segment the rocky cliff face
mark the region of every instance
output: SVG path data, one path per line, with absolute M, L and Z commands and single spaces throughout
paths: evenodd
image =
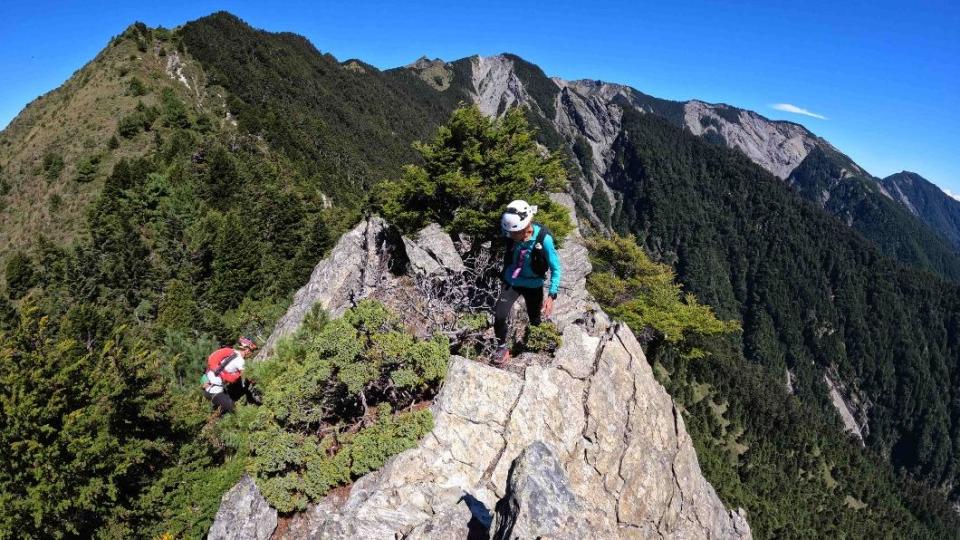
M 511 55 L 469 58 L 473 67 L 472 78 L 460 77 L 460 83 L 485 114 L 500 115 L 510 106 L 521 105 L 531 108 L 537 127 L 552 144 L 567 144 L 576 154 L 583 174 L 571 174 L 571 191 L 583 216 L 595 229 L 604 231 L 623 223 L 613 223 L 624 196 L 614 188 L 608 173 L 613 158 L 612 145 L 621 136 L 623 111 L 629 109 L 662 117 L 676 126 L 712 142 L 739 151 L 756 164 L 791 185 L 798 193 L 874 241 L 886 254 L 904 262 L 937 271 L 949 278 L 957 277 L 957 248 L 960 244 L 960 211 L 952 210 L 957 204 L 939 189 L 913 175 L 900 175 L 889 180 L 879 181 L 836 148 L 797 123 L 770 120 L 754 112 L 722 104 L 710 104 L 696 100 L 681 102 L 650 97 L 629 86 L 592 80 L 568 81 L 547 77 L 538 69 Z
M 583 136 L 591 147 L 593 166 L 591 172 L 599 178 L 605 173 L 612 157 L 611 146 L 620 132 L 621 107 L 613 102 L 613 98 L 624 93 L 626 89 L 618 85 L 598 84 L 591 81 L 581 81 L 567 82 L 560 79 L 552 79 L 562 89 L 558 101 L 558 115 L 556 119 L 558 130 L 569 137 Z
M 509 107 L 521 105 L 529 107 L 545 119 L 560 136 L 571 144 L 579 140 L 589 145 L 590 162 L 583 172 L 585 177 L 573 192 L 580 198 L 580 208 L 595 225 L 602 222 L 607 216 L 594 216 L 591 202 L 595 190 L 601 190 L 610 202 L 616 200 L 618 194 L 606 185 L 604 178 L 613 156 L 610 148 L 621 132 L 622 107 L 631 107 L 643 112 L 662 116 L 697 135 L 740 151 L 753 161 L 781 179 L 786 179 L 817 145 L 832 152 L 834 148 L 802 126 L 789 122 L 772 121 L 756 113 L 724 105 L 709 104 L 702 101 L 674 102 L 645 95 L 628 86 L 591 80 L 567 81 L 557 78 L 534 81 L 539 87 L 554 86 L 558 89 L 551 111 L 545 111 L 527 88 L 535 83 L 520 77 L 516 60 L 507 54 L 488 57 L 470 57 L 471 80 L 460 82 L 466 85 L 466 91 L 485 114 L 492 116 L 502 115 Z M 434 86 L 447 79 L 437 76 L 443 69 L 442 61 L 422 59 L 408 67 Z
M 628 327 L 609 320 L 583 287 L 590 267 L 581 238 L 574 232 L 560 252 L 565 272 L 554 319 L 563 335 L 563 345 L 551 358 L 522 354 L 507 371 L 462 357 L 453 357 L 443 387 L 432 406 L 436 426 L 417 447 L 395 456 L 380 470 L 356 481 L 345 498 L 329 497 L 306 512 L 293 517 L 278 536 L 285 538 L 410 538 L 525 537 L 533 533 L 561 538 L 750 538 L 750 531 L 742 511 L 729 512 L 703 477 L 680 411 L 654 378 L 641 347 Z M 453 243 L 438 227 L 429 228 L 413 239 L 392 240 L 385 223 L 372 217 L 343 237 L 328 259 L 320 263 L 275 333 L 290 332 L 308 309 L 318 303 L 337 314 L 362 296 L 389 296 L 399 280 L 422 277 L 427 272 L 456 272 L 457 261 L 442 261 L 435 248 Z M 386 259 L 405 260 L 406 279 L 398 264 L 391 268 Z M 237 516 L 237 511 L 221 508 L 223 515 Z
M 754 162 L 781 179 L 786 179 L 816 145 L 825 143 L 802 126 L 788 122 L 780 122 L 772 121 L 752 112 L 722 105 L 714 105 L 695 100 L 684 104 L 684 125 L 694 134 L 720 142 L 731 148 L 738 149 Z
M 499 115 L 515 104 L 530 107 L 537 128 L 552 145 L 566 144 L 576 155 L 582 169 L 571 175 L 571 191 L 583 218 L 600 232 L 624 225 L 619 219 L 623 195 L 611 185 L 608 171 L 613 158 L 612 146 L 622 133 L 622 118 L 625 108 L 652 114 L 713 143 L 739 151 L 756 164 L 791 185 L 800 194 L 875 242 L 887 255 L 913 265 L 930 268 L 952 278 L 956 273 L 956 252 L 960 242 L 960 211 L 953 211 L 954 201 L 934 186 L 907 175 L 880 182 L 835 147 L 797 123 L 770 120 L 757 113 L 722 104 L 711 104 L 696 100 L 681 102 L 650 97 L 629 86 L 593 80 L 568 81 L 546 77 L 539 69 L 510 54 L 491 57 L 472 57 L 451 63 L 423 60 L 407 67 L 436 88 L 447 79 L 488 115 Z
M 473 97 L 483 113 L 489 116 L 498 116 L 510 108 L 520 105 L 525 105 L 533 107 L 539 112 L 539 107 L 526 90 L 522 82 L 515 72 L 512 60 L 504 55 L 499 55 L 488 57 L 476 56 L 471 58 Z
M 278 518 L 277 511 L 271 507 L 261 495 L 253 480 L 248 476 L 244 476 L 240 482 L 226 493 L 222 498 L 221 505 L 214 522 L 208 534 L 208 540 L 258 540 L 270 537 L 277 525 Z
M 696 100 L 685 102 L 670 102 L 649 97 L 625 85 L 591 80 L 566 81 L 558 78 L 550 79 L 561 91 L 557 98 L 555 118 L 549 118 L 559 133 L 572 139 L 580 135 L 587 139 L 593 152 L 594 171 L 601 177 L 609 161 L 609 147 L 619 133 L 620 105 L 625 103 L 642 111 L 663 115 L 694 133 L 741 151 L 753 161 L 781 179 L 786 179 L 790 173 L 806 156 L 814 146 L 833 147 L 799 124 L 770 120 L 754 112 L 719 104 L 710 104 Z M 526 89 L 515 68 L 514 62 L 507 54 L 487 57 L 471 57 L 472 79 L 469 83 L 475 101 L 486 115 L 496 116 L 515 105 L 529 106 L 536 111 L 542 110 Z M 408 67 L 420 74 L 426 69 L 436 70 L 439 62 L 422 59 Z

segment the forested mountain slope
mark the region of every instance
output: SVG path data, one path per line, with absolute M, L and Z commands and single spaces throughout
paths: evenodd
M 943 222 L 925 220 L 921 214 L 911 212 L 901 199 L 894 199 L 879 181 L 853 165 L 849 158 L 830 148 L 816 147 L 793 171 L 787 180 L 802 195 L 835 216 L 876 244 L 886 255 L 919 268 L 930 269 L 956 282 L 959 277 L 957 247 L 949 241 L 950 229 L 943 227 Z
M 960 378 L 960 287 L 930 273 L 906 267 L 882 256 L 870 243 L 788 190 L 783 184 L 735 152 L 707 144 L 654 116 L 624 113 L 624 134 L 615 142 L 615 155 L 608 182 L 624 196 L 623 207 L 615 222 L 634 231 L 651 251 L 672 262 L 689 289 L 724 315 L 744 321 L 743 352 L 748 359 L 778 372 L 789 370 L 795 378 L 794 392 L 804 401 L 827 405 L 823 374 L 836 372 L 864 404 L 868 420 L 867 444 L 932 485 L 950 489 L 957 484 L 960 409 L 954 393 Z
M 955 246 L 960 246 L 960 201 L 947 194 L 918 174 L 906 171 L 902 171 L 882 179 L 881 184 L 894 199 L 899 201 L 913 213 L 934 229 L 938 231 Z
M 233 128 L 220 88 L 207 86 L 203 72 L 183 50 L 179 37 L 166 30 L 149 30 L 141 23 L 130 27 L 116 38 L 94 59 L 80 69 L 60 87 L 34 100 L 0 133 L 0 256 L 8 255 L 8 250 L 29 245 L 41 234 L 58 244 L 66 244 L 84 234 L 84 213 L 102 188 L 104 180 L 119 160 L 139 157 L 157 149 L 157 137 L 183 127 L 183 116 L 188 110 L 196 113 L 197 131 L 223 130 L 230 133 Z
M 255 30 L 231 15 L 220 13 L 184 25 L 182 33 L 185 46 L 207 71 L 212 83 L 222 85 L 230 94 L 228 104 L 244 132 L 262 135 L 269 145 L 289 158 L 308 177 L 338 202 L 357 204 L 373 184 L 398 173 L 399 165 L 413 159 L 412 142 L 426 137 L 447 117 L 462 97 L 451 92 L 446 99 L 440 99 L 426 83 L 406 72 L 382 72 L 357 60 L 340 63 L 329 54 L 323 54 L 301 36 L 288 33 L 272 33 Z

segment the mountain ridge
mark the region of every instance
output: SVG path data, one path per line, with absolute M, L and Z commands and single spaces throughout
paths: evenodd
M 213 122 L 226 129 L 229 120 L 223 114 L 225 107 L 213 88 L 207 93 L 204 75 L 198 64 L 179 51 L 167 35 L 148 45 L 140 37 L 146 26 L 134 24 L 112 39 L 96 57 L 74 73 L 63 85 L 35 99 L 20 112 L 0 134 L 0 257 L 42 234 L 57 244 L 65 244 L 80 234 L 85 210 L 98 194 L 111 167 L 121 159 L 143 155 L 153 144 L 148 131 L 125 137 L 116 133 L 120 121 L 134 113 L 140 103 L 148 107 L 160 106 L 162 92 L 168 90 L 195 108 L 202 109 L 205 99 L 210 110 L 220 109 Z M 187 82 L 187 77 L 196 82 L 192 90 Z M 158 124 L 156 131 L 169 131 Z
M 944 220 L 912 213 L 902 199 L 893 198 L 881 182 L 830 143 L 801 124 L 784 120 L 771 120 L 759 113 L 722 103 L 712 104 L 700 100 L 674 101 L 653 97 L 627 85 L 588 79 L 566 81 L 558 77 L 547 78 L 539 68 L 531 71 L 529 62 L 513 54 L 504 53 L 488 57 L 475 55 L 451 62 L 445 65 L 467 62 L 477 65 L 496 65 L 498 80 L 479 81 L 475 75 L 470 82 L 475 100 L 486 114 L 501 114 L 509 104 L 526 103 L 540 113 L 531 115 L 549 147 L 564 139 L 577 150 L 578 139 L 586 128 L 592 153 L 589 166 L 595 174 L 602 176 L 610 155 L 609 145 L 617 128 L 617 110 L 609 110 L 585 124 L 582 118 L 616 103 L 660 115 L 710 142 L 738 150 L 762 167 L 800 191 L 806 197 L 877 243 L 885 253 L 908 263 L 932 269 L 954 280 L 960 279 L 960 259 L 957 242 L 957 228 Z M 600 216 L 592 205 L 597 184 L 585 170 L 587 179 L 576 184 L 579 210 L 598 227 L 609 226 L 609 216 Z M 526 89 L 534 81 L 542 87 L 546 79 L 560 89 L 540 90 L 535 96 Z M 837 173 L 832 175 L 817 169 L 825 159 Z M 430 65 L 436 70 L 443 60 L 433 59 Z M 601 196 L 609 198 L 613 193 L 601 187 Z M 813 175 L 799 171 L 803 168 L 817 170 Z M 521 65 L 523 73 L 510 71 Z M 897 205 L 888 205 L 883 199 L 894 201 Z M 940 198 L 948 198 L 941 190 Z
M 813 200 L 877 242 L 888 254 L 960 279 L 960 234 L 954 218 L 943 218 L 943 211 L 930 208 L 935 215 L 911 212 L 908 199 L 893 196 L 898 190 L 871 176 L 848 157 L 801 124 L 785 120 L 771 120 L 759 113 L 722 103 L 708 103 L 700 100 L 674 101 L 652 97 L 626 85 L 589 79 L 566 80 L 546 76 L 537 66 L 510 52 L 487 57 L 475 55 L 450 62 L 435 58 L 424 64 L 421 58 L 408 65 L 381 71 L 354 58 L 338 62 L 342 67 L 390 77 L 412 72 L 447 99 L 444 111 L 466 98 L 477 103 L 486 114 L 499 115 L 510 105 L 531 104 L 537 111 L 529 117 L 550 145 L 565 144 L 557 131 L 574 140 L 581 135 L 569 121 L 577 115 L 563 113 L 564 104 L 573 106 L 571 92 L 585 98 L 611 102 L 618 99 L 644 111 L 655 113 L 707 140 L 739 150 L 756 163 L 792 185 Z M 31 111 L 40 108 L 51 96 L 71 89 L 69 82 L 32 102 L 0 134 L 0 165 L 4 166 L 0 194 L 7 192 L 9 202 L 0 207 L 0 220 L 9 224 L 3 230 L 41 231 L 56 241 L 76 233 L 75 218 L 96 192 L 98 184 L 77 187 L 68 182 L 55 182 L 34 200 L 52 200 L 44 210 L 34 202 L 23 210 L 15 211 L 26 168 L 37 170 L 45 150 L 35 150 L 30 161 L 3 155 L 4 142 L 24 137 L 17 135 Z M 840 172 L 839 178 L 810 180 L 794 173 L 814 148 L 820 148 Z M 874 199 L 880 195 L 898 203 L 902 211 L 888 206 L 884 212 L 893 216 L 893 224 L 884 224 L 885 220 L 866 215 L 862 224 L 851 200 Z M 616 111 L 609 111 L 612 122 L 604 126 L 608 133 L 598 139 L 588 137 L 593 172 L 602 176 L 616 122 Z M 586 182 L 577 182 L 579 210 L 597 226 L 609 225 L 609 216 L 600 216 L 591 203 L 597 183 L 587 175 Z M 65 153 L 56 149 L 45 154 L 66 159 L 63 175 L 73 174 L 81 156 L 92 151 L 72 150 Z M 455 72 L 462 79 L 469 68 L 470 81 L 460 81 L 460 90 L 447 91 Z M 281 39 L 301 40 L 309 49 L 316 50 L 304 37 L 289 32 L 276 34 Z M 200 95 L 201 84 L 195 89 L 194 106 L 203 108 L 203 100 L 216 96 Z M 902 237 L 904 229 L 924 240 L 913 246 Z M 179 51 L 172 54 L 166 62 L 185 57 L 181 65 L 197 65 Z M 163 71 L 191 90 L 185 79 L 171 72 L 169 64 Z M 839 185 L 850 177 L 868 180 L 852 186 Z M 949 197 L 938 188 L 941 208 Z M 614 194 L 601 186 L 601 197 L 612 198 Z M 65 201 L 66 211 L 50 211 Z M 164 44 L 151 44 L 155 54 Z M 137 26 L 131 26 L 126 33 L 137 33 Z M 105 140 L 109 124 L 100 133 Z M 21 241 L 14 239 L 7 244 L 17 246 Z M 875 200 L 869 207 L 885 206 Z M 225 105 L 220 104 L 228 117 L 231 113 Z M 99 142 L 91 150 L 100 153 Z M 69 80 L 75 80 L 84 69 L 80 70 Z M 333 59 L 331 55 L 318 52 L 322 57 Z M 433 75 L 422 74 L 428 68 Z
M 903 171 L 889 176 L 879 181 L 891 198 L 903 204 L 912 213 L 936 230 L 940 231 L 954 246 L 960 247 L 960 200 L 946 193 L 940 188 L 917 173 Z

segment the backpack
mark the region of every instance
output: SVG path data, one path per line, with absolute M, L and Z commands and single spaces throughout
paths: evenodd
M 207 363 L 207 371 L 213 371 L 214 376 L 223 378 L 224 382 L 230 383 L 235 382 L 240 378 L 240 373 L 226 373 L 221 376 L 221 374 L 227 366 L 237 355 L 236 351 L 228 347 L 215 350 L 208 358 Z
M 539 231 L 535 239 L 534 245 L 531 255 L 531 268 L 535 275 L 539 277 L 545 277 L 549 267 L 549 259 L 543 244 L 547 234 L 553 235 L 546 226 L 542 224 L 535 224 L 539 226 Z M 513 259 L 515 243 L 512 239 L 507 238 L 504 260 L 504 271 L 513 263 Z

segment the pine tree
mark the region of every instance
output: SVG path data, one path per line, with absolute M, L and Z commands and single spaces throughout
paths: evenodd
M 623 237 L 615 235 L 611 238 L 593 237 L 588 242 L 595 271 L 588 277 L 587 287 L 610 315 L 624 321 L 638 334 L 650 334 L 650 348 L 656 348 L 661 341 L 678 346 L 686 357 L 702 357 L 706 352 L 688 343 L 689 338 L 727 333 L 741 329 L 738 321 L 720 321 L 710 307 L 699 303 L 692 294 L 684 294 L 670 266 L 652 262 L 632 236 Z
M 111 331 L 90 318 L 90 313 L 73 313 L 57 324 L 47 315 L 29 303 L 21 307 L 18 326 L 0 339 L 6 345 L 0 349 L 0 445 L 4 450 L 0 456 L 0 531 L 15 531 L 19 538 L 90 537 L 109 512 L 137 494 L 148 474 L 170 447 L 164 436 L 171 431 L 164 419 L 169 396 L 156 376 L 157 357 L 129 345 L 123 327 Z M 100 341 L 96 335 L 108 336 Z
M 566 184 L 566 171 L 560 154 L 541 151 L 521 109 L 512 109 L 500 120 L 486 118 L 476 105 L 455 110 L 448 123 L 440 128 L 429 143 L 415 143 L 414 147 L 423 159 L 424 165 L 407 165 L 400 179 L 385 183 L 380 187 L 379 205 L 385 217 L 406 232 L 413 232 L 432 222 L 437 222 L 453 233 L 464 233 L 479 239 L 488 239 L 499 236 L 499 217 L 508 203 L 516 199 L 522 199 L 540 208 L 536 220 L 546 224 L 559 241 L 572 229 L 566 209 L 549 200 L 547 193 L 564 191 Z
M 253 231 L 246 216 L 237 211 L 232 211 L 224 215 L 216 234 L 212 248 L 212 275 L 206 297 L 219 309 L 229 309 L 237 306 L 257 280 L 258 262 L 262 255 L 259 245 L 254 239 Z
M 17 299 L 26 294 L 29 289 L 36 285 L 37 281 L 37 275 L 32 261 L 28 255 L 21 251 L 18 251 L 9 257 L 6 264 L 5 273 L 8 295 L 13 299 Z

